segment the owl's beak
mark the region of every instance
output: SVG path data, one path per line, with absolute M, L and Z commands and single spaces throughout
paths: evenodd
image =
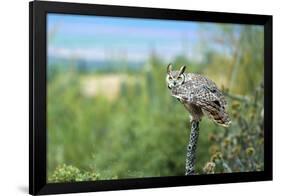
M 168 88 L 171 89 L 174 87 L 175 87 L 176 83 L 177 82 L 173 82 L 173 83 L 168 84 Z

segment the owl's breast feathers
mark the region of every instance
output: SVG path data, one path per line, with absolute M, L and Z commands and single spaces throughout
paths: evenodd
M 182 85 L 175 87 L 171 89 L 172 96 L 173 96 L 180 100 L 180 102 L 184 104 L 185 107 L 190 113 L 193 117 L 198 119 L 199 116 L 200 120 L 203 113 L 215 122 L 221 125 L 226 127 L 230 125 L 231 121 L 228 114 L 226 110 L 227 103 L 222 92 L 218 89 L 215 83 L 203 76 L 196 74 L 186 74 L 186 81 Z

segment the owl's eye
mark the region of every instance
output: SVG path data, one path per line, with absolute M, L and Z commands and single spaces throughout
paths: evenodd
M 167 78 L 170 80 L 172 80 L 172 77 L 170 76 Z
M 183 75 L 181 75 L 176 78 L 179 80 L 183 80 L 184 79 Z

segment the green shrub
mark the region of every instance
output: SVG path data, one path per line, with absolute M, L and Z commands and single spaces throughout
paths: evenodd
M 85 181 L 91 181 L 98 180 L 99 178 L 99 174 L 94 172 L 83 172 L 81 171 L 77 168 L 73 166 L 64 164 L 57 167 L 50 178 L 49 181 L 55 183 L 62 182 L 66 182 Z
M 264 147 L 263 143 L 264 133 L 264 125 L 263 102 L 263 85 L 259 85 L 252 95 L 246 99 L 237 99 L 237 97 L 232 97 L 236 101 L 232 101 L 231 109 L 231 116 L 233 116 L 233 120 L 232 125 L 223 132 L 215 134 L 209 134 L 209 142 L 212 144 L 209 150 L 211 157 L 203 169 L 203 173 L 239 172 L 259 171 L 263 170 L 264 164 Z M 208 164 L 213 166 L 211 170 L 209 169 Z

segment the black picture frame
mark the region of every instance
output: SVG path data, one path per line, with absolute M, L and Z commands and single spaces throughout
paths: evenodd
M 269 15 L 261 15 L 228 13 L 166 9 L 102 5 L 84 4 L 57 2 L 34 1 L 29 3 L 29 59 L 30 63 L 29 72 L 29 127 L 29 192 L 31 194 L 46 194 L 69 193 L 129 189 L 164 187 L 211 184 L 258 181 L 272 180 L 272 98 L 272 23 L 273 17 Z M 84 182 L 62 183 L 54 183 L 48 184 L 46 178 L 46 162 L 47 164 L 46 152 L 46 94 L 46 13 L 63 13 L 88 15 L 111 16 L 160 19 L 197 21 L 244 24 L 256 24 L 264 26 L 264 85 L 265 89 L 264 100 L 264 108 L 266 132 L 264 134 L 264 171 L 257 172 L 229 173 L 222 174 L 202 175 L 163 177 L 140 178 L 134 179 L 106 180 Z

